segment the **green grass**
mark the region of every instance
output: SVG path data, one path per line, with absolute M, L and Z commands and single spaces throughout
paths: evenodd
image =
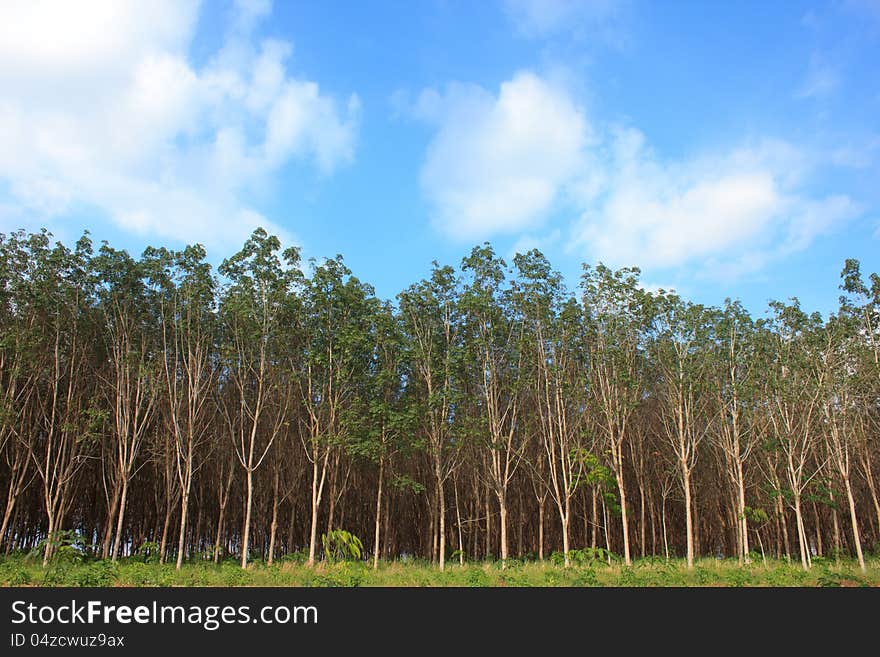
M 449 563 L 443 572 L 425 562 L 383 562 L 376 571 L 364 562 L 320 563 L 311 568 L 293 560 L 279 562 L 270 567 L 255 561 L 245 571 L 232 559 L 218 565 L 208 562 L 189 562 L 178 572 L 172 564 L 147 563 L 136 559 L 124 559 L 116 563 L 98 560 L 58 560 L 44 569 L 39 560 L 21 555 L 0 557 L 0 586 L 255 586 L 340 587 L 371 586 L 402 587 L 503 587 L 566 586 L 689 587 L 693 586 L 758 587 L 880 586 L 880 556 L 869 559 L 867 573 L 862 574 L 854 561 L 817 559 L 810 572 L 803 571 L 797 562 L 773 561 L 740 566 L 733 560 L 701 559 L 690 572 L 681 560 L 648 559 L 638 560 L 630 567 L 598 560 L 576 564 L 567 569 L 549 560 L 544 563 L 513 561 L 503 568 L 500 563 Z

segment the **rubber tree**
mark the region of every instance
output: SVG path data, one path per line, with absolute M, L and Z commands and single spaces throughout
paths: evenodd
M 652 307 L 649 298 L 639 285 L 639 269 L 627 268 L 613 271 L 601 264 L 594 268 L 585 265 L 581 281 L 582 300 L 588 333 L 588 346 L 590 357 L 590 397 L 597 416 L 595 423 L 603 445 L 603 452 L 610 454 L 610 466 L 618 489 L 625 565 L 631 565 L 631 549 L 624 455 L 637 430 L 633 417 L 645 393 L 646 381 L 643 364 L 644 341 Z
M 353 276 L 340 257 L 315 265 L 311 276 L 304 284 L 302 318 L 304 351 L 298 383 L 300 392 L 299 399 L 304 410 L 300 415 L 300 435 L 311 470 L 310 506 L 311 510 L 308 564 L 315 564 L 317 546 L 319 514 L 328 477 L 334 475 L 333 469 L 345 455 L 356 434 L 355 420 L 346 412 L 368 376 L 372 343 L 372 317 L 376 303 L 372 288 Z
M 293 246 L 281 252 L 280 240 L 261 229 L 256 229 L 241 250 L 221 263 L 218 271 L 227 281 L 221 297 L 219 313 L 222 325 L 222 382 L 228 389 L 222 408 L 235 456 L 245 476 L 245 505 L 241 544 L 241 567 L 247 568 L 254 492 L 254 474 L 262 465 L 272 446 L 284 427 L 291 395 L 279 368 L 273 366 L 283 360 L 290 343 L 288 332 L 294 324 L 297 293 L 303 275 L 299 270 L 299 250 Z
M 707 373 L 711 360 L 713 320 L 709 311 L 701 305 L 685 302 L 672 292 L 656 296 L 656 334 L 653 345 L 654 359 L 658 373 L 657 393 L 660 404 L 660 416 L 663 432 L 675 458 L 684 497 L 687 555 L 687 567 L 693 568 L 695 556 L 694 525 L 693 476 L 700 452 L 700 445 L 711 429 L 711 396 L 707 390 Z
M 471 426 L 476 449 L 485 465 L 486 480 L 497 501 L 499 513 L 500 549 L 502 568 L 506 565 L 509 555 L 508 529 L 509 497 L 510 484 L 522 460 L 526 446 L 523 433 L 518 430 L 521 389 L 522 360 L 521 343 L 523 319 L 514 315 L 513 294 L 506 282 L 504 261 L 496 256 L 491 246 L 487 243 L 473 248 L 469 256 L 463 259 L 461 268 L 466 279 L 460 300 L 464 340 L 466 347 L 465 369 L 478 399 L 474 405 L 475 418 Z
M 460 398 L 461 326 L 459 302 L 460 284 L 454 270 L 448 266 L 440 266 L 435 262 L 429 278 L 411 286 L 398 295 L 399 305 L 407 337 L 407 358 L 411 364 L 413 379 L 410 384 L 416 389 L 414 402 L 422 419 L 420 429 L 428 456 L 436 495 L 437 562 L 440 570 L 444 570 L 446 554 L 446 510 L 445 483 L 460 462 L 463 452 L 455 435 L 457 412 Z

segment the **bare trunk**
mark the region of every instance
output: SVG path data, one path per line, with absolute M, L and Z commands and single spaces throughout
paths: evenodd
M 796 518 L 801 559 L 801 563 L 804 570 L 809 570 L 810 566 L 810 559 L 808 545 L 799 494 L 795 494 L 794 499 L 794 507 Z
M 445 547 L 446 535 L 445 515 L 446 509 L 443 483 L 438 472 L 438 538 L 439 542 L 438 549 L 438 556 L 439 568 L 442 572 L 445 568 Z
M 106 520 L 104 535 L 102 542 L 102 559 L 106 559 L 110 557 L 111 545 L 118 506 L 120 494 L 120 486 L 114 485 L 111 499 L 108 505 L 108 510 Z
M 538 555 L 539 561 L 544 562 L 544 527 L 545 505 L 545 499 L 541 498 L 539 501 L 538 528 Z
M 622 469 L 616 477 L 618 489 L 620 497 L 622 534 L 623 536 L 624 560 L 625 565 L 631 565 L 630 544 L 627 504 L 625 488 Z
M 857 516 L 856 513 L 855 503 L 849 478 L 845 478 L 845 486 L 847 495 L 850 514 L 854 543 L 859 564 L 862 573 L 866 573 L 866 566 L 863 553 Z
M 692 511 L 691 493 L 690 472 L 687 467 L 683 467 L 683 478 L 685 501 L 686 529 L 687 551 L 687 565 L 688 569 L 692 569 L 694 565 L 694 533 Z
M 570 567 L 570 555 L 569 522 L 569 518 L 567 512 L 561 515 L 562 525 L 563 546 L 564 564 L 565 568 Z
M 253 495 L 253 470 L 249 468 L 246 471 L 246 501 L 245 516 L 243 528 L 241 555 L 241 566 L 243 569 L 247 568 L 250 534 L 250 530 Z
M 117 518 L 117 522 L 114 541 L 111 554 L 111 561 L 116 562 L 120 551 L 120 546 L 125 513 L 126 508 L 128 485 L 128 478 L 126 475 L 122 481 L 122 486 L 120 496 L 120 503 Z
M 176 570 L 180 570 L 184 559 L 185 549 L 186 525 L 188 517 L 188 512 L 191 484 L 191 480 L 187 479 L 186 486 L 181 495 L 181 515 L 179 528 L 178 545 L 178 549 L 176 561 Z
M 2 521 L 0 525 L 0 545 L 4 542 L 6 534 L 15 504 L 17 495 L 14 491 L 12 482 L 11 481 L 7 496 L 7 500 Z M 7 542 L 7 547 L 12 542 L 11 539 Z
M 54 539 L 53 535 L 55 530 L 54 521 L 54 514 L 50 513 L 47 513 L 48 518 L 47 529 L 47 539 L 43 554 L 43 560 L 42 564 L 44 568 L 48 565 L 49 560 L 52 555 L 52 542 Z
M 373 554 L 373 569 L 378 570 L 380 548 L 380 533 L 381 511 L 383 488 L 384 466 L 384 454 L 380 455 L 379 466 L 377 492 L 376 503 L 374 541 Z
M 224 521 L 226 503 L 221 503 L 219 507 L 217 527 L 215 538 L 213 560 L 215 564 L 219 562 L 221 550 L 221 543 Z
M 462 529 L 457 482 L 454 482 L 455 505 L 457 526 L 459 561 L 460 566 L 464 566 L 464 551 Z
M 737 489 L 738 497 L 738 524 L 741 541 L 741 546 L 742 552 L 740 559 L 748 564 L 750 560 L 749 556 L 750 550 L 748 535 L 748 522 L 745 509 L 745 491 L 744 478 L 742 468 L 742 463 L 738 461 L 737 474 L 738 485 Z
M 645 491 L 644 486 L 640 480 L 639 484 L 640 502 L 640 530 L 639 534 L 640 540 L 640 547 L 641 557 L 645 559 L 646 553 L 646 508 Z
M 508 533 L 507 520 L 508 512 L 505 495 L 499 494 L 498 498 L 500 519 L 500 545 L 502 568 L 505 568 L 508 557 Z
M 665 557 L 668 562 L 670 557 L 669 553 L 668 536 L 667 532 L 666 513 L 666 502 L 665 498 L 662 500 L 661 509 L 662 538 L 663 541 Z
M 597 535 L 599 522 L 598 521 L 598 491 L 596 486 L 593 486 L 591 490 L 592 512 L 592 519 L 591 536 L 590 540 L 592 549 L 595 550 L 597 546 Z
M 272 517 L 270 527 L 270 537 L 267 561 L 267 566 L 272 566 L 274 562 L 275 547 L 278 522 L 279 492 L 279 474 L 277 468 L 274 473 L 273 488 L 273 496 Z

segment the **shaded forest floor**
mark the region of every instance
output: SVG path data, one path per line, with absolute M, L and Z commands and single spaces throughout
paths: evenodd
M 614 562 L 610 565 L 603 561 L 576 564 L 567 569 L 552 561 L 542 563 L 514 561 L 504 568 L 498 563 L 449 563 L 443 572 L 425 562 L 382 562 L 376 571 L 364 562 L 320 563 L 311 568 L 299 563 L 281 561 L 270 566 L 255 561 L 245 571 L 231 559 L 217 565 L 207 562 L 186 563 L 179 572 L 172 564 L 151 563 L 133 559 L 123 559 L 116 563 L 98 560 L 76 562 L 58 561 L 44 568 L 38 559 L 21 555 L 0 557 L 0 586 L 284 586 L 307 587 L 335 586 L 438 587 L 560 586 L 713 587 L 769 586 L 774 587 L 880 586 L 880 556 L 869 557 L 867 573 L 861 573 L 855 560 L 815 558 L 811 571 L 803 572 L 799 563 L 770 560 L 740 567 L 735 560 L 701 559 L 690 572 L 682 559 L 651 558 L 638 560 L 630 567 Z

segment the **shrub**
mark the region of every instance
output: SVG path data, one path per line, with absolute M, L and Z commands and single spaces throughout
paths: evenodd
M 363 552 L 363 543 L 357 536 L 343 529 L 338 529 L 322 535 L 322 542 L 325 558 L 331 562 L 351 560 L 360 560 Z

